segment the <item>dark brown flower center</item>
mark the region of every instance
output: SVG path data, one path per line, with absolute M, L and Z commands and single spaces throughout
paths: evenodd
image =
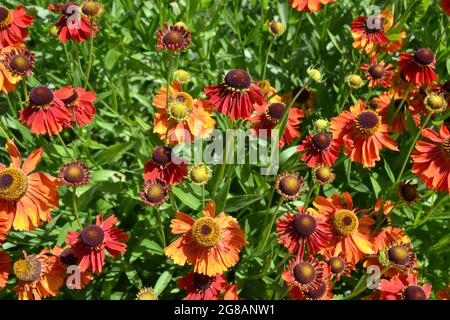
M 294 176 L 286 176 L 281 179 L 279 186 L 280 191 L 284 194 L 289 196 L 293 196 L 299 193 L 300 190 L 302 186 L 302 182 L 298 177 Z
M 64 99 L 61 100 L 63 101 L 65 105 L 70 105 L 76 101 L 79 97 L 79 96 L 76 90 L 74 88 L 72 94 L 68 97 Z
M 6 8 L 4 7 L 0 7 L 0 28 L 4 28 L 8 26 L 11 22 L 11 15 L 10 11 Z
M 321 281 L 323 282 L 316 288 L 309 289 L 305 291 L 305 293 L 306 297 L 313 300 L 317 300 L 322 298 L 325 294 L 327 290 L 327 285 L 325 281 Z
M 305 285 L 309 284 L 315 280 L 316 276 L 316 274 L 315 269 L 313 265 L 307 262 L 299 262 L 294 268 L 293 272 L 295 280 L 301 284 Z
M 379 64 L 375 64 L 370 67 L 368 71 L 373 78 L 377 79 L 381 79 L 384 75 L 385 72 L 383 66 Z
M 100 226 L 96 225 L 90 225 L 86 227 L 85 227 L 81 233 L 80 236 L 82 242 L 87 246 L 92 247 L 96 247 L 100 245 L 103 241 L 105 236 L 103 230 Z
M 409 261 L 409 255 L 408 251 L 405 247 L 401 246 L 393 246 L 388 250 L 388 254 L 389 260 L 398 265 L 407 265 Z
M 6 173 L 1 176 L 0 177 L 0 188 L 5 189 L 9 187 L 10 187 L 13 182 L 13 178 L 11 174 Z
M 415 184 L 411 184 L 407 183 L 405 184 L 401 184 L 399 188 L 399 191 L 402 199 L 408 202 L 412 202 L 416 200 L 418 196 L 417 187 L 417 185 Z
M 32 104 L 38 106 L 43 106 L 49 104 L 53 101 L 54 97 L 53 91 L 48 88 L 49 87 L 43 86 L 39 86 L 32 89 L 29 94 L 29 99 Z
M 300 86 L 296 87 L 292 90 L 292 96 L 293 98 L 297 96 L 298 93 L 299 95 L 295 101 L 299 104 L 303 104 L 307 102 L 309 99 L 311 95 L 311 91 L 306 88 L 302 89 L 304 88 Z M 299 93 L 300 91 L 300 95 Z
M 415 285 L 410 285 L 412 286 L 407 287 L 404 292 L 404 299 L 407 300 L 426 300 L 426 295 L 424 290 L 420 287 Z
M 331 143 L 331 139 L 329 135 L 325 133 L 316 133 L 312 138 L 312 143 L 315 148 L 320 150 L 324 150 L 329 147 Z
M 67 16 L 71 16 L 78 12 L 79 8 L 79 5 L 75 2 L 69 2 L 65 4 L 64 4 L 61 10 L 62 13 Z
M 279 120 L 280 120 L 284 113 L 285 109 L 285 105 L 282 103 L 273 103 L 269 105 L 267 111 L 269 116 L 274 119 Z
M 207 275 L 199 274 L 195 273 L 193 278 L 193 282 L 196 289 L 200 291 L 204 291 L 210 288 L 213 281 L 213 277 L 205 276 Z
M 420 64 L 424 66 L 430 65 L 434 60 L 434 54 L 430 49 L 426 48 L 419 48 L 416 52 L 414 56 L 416 61 Z
M 59 258 L 61 262 L 62 263 L 67 266 L 76 265 L 79 263 L 80 259 L 75 256 L 71 248 L 67 248 L 63 250 L 60 255 Z
M 381 125 L 380 119 L 378 115 L 374 112 L 369 110 L 365 110 L 367 111 L 362 111 L 355 119 L 355 126 L 357 130 L 361 135 L 366 136 L 371 136 L 375 134 L 378 130 Z
M 447 80 L 442 86 L 442 88 L 446 93 L 450 93 L 450 80 Z
M 166 192 L 164 188 L 160 185 L 156 183 L 148 186 L 145 192 L 145 195 L 147 199 L 150 203 L 159 203 L 165 198 L 166 194 Z
M 224 81 L 227 86 L 233 89 L 240 90 L 244 90 L 250 88 L 251 82 L 251 78 L 249 74 L 245 71 L 241 69 L 236 69 L 229 71 L 225 76 Z
M 317 228 L 317 223 L 315 218 L 310 215 L 306 214 L 298 214 L 295 216 L 294 223 L 294 228 L 297 233 L 303 236 L 309 236 L 315 232 Z
M 171 155 L 172 151 L 170 147 L 164 146 L 158 146 L 153 149 L 153 161 L 158 164 L 163 166 L 171 162 Z
M 168 46 L 172 45 L 174 46 L 183 47 L 185 39 L 184 40 L 184 36 L 181 32 L 174 30 L 170 31 L 169 31 L 164 35 L 162 40 L 164 44 Z
M 339 274 L 343 272 L 345 269 L 346 264 L 344 260 L 340 257 L 332 257 L 329 261 L 329 265 L 331 269 L 331 272 L 335 274 Z

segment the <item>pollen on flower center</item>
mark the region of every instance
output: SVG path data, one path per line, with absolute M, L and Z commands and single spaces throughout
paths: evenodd
M 77 102 L 79 98 L 79 96 L 76 90 L 74 89 L 73 88 L 73 93 L 68 97 L 62 100 L 66 106 L 68 106 L 73 107 Z
M 430 65 L 434 60 L 435 57 L 433 52 L 430 49 L 426 48 L 419 48 L 416 52 L 414 56 L 416 61 L 420 64 L 424 66 Z
M 442 145 L 442 147 L 446 153 L 448 157 L 449 155 L 450 157 L 450 137 L 447 137 L 444 141 Z
M 211 173 L 209 168 L 204 164 L 198 164 L 191 166 L 189 169 L 189 179 L 194 183 L 198 185 L 203 185 L 207 183 L 211 177 Z
M 169 104 L 167 110 L 169 117 L 179 122 L 187 120 L 190 116 L 193 109 L 193 98 L 188 94 L 183 92 L 179 92 L 173 96 L 169 97 Z
M 281 119 L 284 113 L 285 109 L 285 105 L 282 103 L 271 103 L 266 109 L 265 114 L 266 118 L 271 122 L 276 123 Z
M 407 265 L 409 262 L 409 254 L 408 250 L 404 247 L 400 245 L 398 246 L 394 246 L 389 249 L 387 253 L 388 253 L 389 260 L 398 265 Z
M 335 230 L 339 235 L 344 236 L 349 236 L 355 233 L 359 227 L 359 223 L 358 219 L 356 215 L 353 211 L 347 210 L 340 210 L 334 214 L 332 223 Z
M 301 284 L 305 285 L 309 284 L 315 280 L 316 276 L 316 274 L 315 269 L 313 265 L 307 262 L 299 262 L 294 268 L 293 272 L 295 280 Z
M 208 217 L 204 217 L 197 220 L 194 224 L 192 228 L 192 237 L 196 243 L 205 248 L 213 247 L 218 244 L 222 236 L 222 231 L 220 227 L 217 222 L 213 219 Z
M 87 246 L 92 247 L 96 247 L 100 245 L 103 242 L 104 238 L 104 232 L 102 228 L 100 226 L 96 225 L 90 225 L 86 227 L 85 227 L 81 233 L 80 236 L 82 242 Z
M 10 11 L 6 8 L 4 7 L 0 7 L 0 29 L 3 29 L 9 26 L 12 20 L 12 16 Z
M 200 274 L 195 273 L 193 277 L 193 281 L 194 285 L 197 290 L 202 291 L 209 289 L 211 286 L 213 278 L 206 275 Z
M 29 94 L 29 99 L 32 104 L 39 107 L 44 106 L 49 104 L 53 101 L 54 97 L 53 91 L 48 88 L 49 87 L 43 86 L 39 86 L 32 89 Z
M 324 150 L 329 147 L 331 143 L 331 139 L 329 135 L 325 133 L 316 133 L 312 138 L 312 140 L 311 140 L 314 147 L 319 150 Z
M 281 179 L 279 187 L 282 192 L 283 193 L 289 196 L 293 195 L 298 194 L 302 186 L 302 182 L 295 176 L 286 176 Z
M 183 47 L 185 39 L 183 34 L 181 32 L 174 30 L 167 32 L 164 36 L 162 40 L 165 45 L 170 46 L 170 45 L 174 46 Z
M 332 168 L 325 166 L 320 166 L 316 168 L 315 168 L 313 173 L 315 180 L 321 184 L 329 184 L 333 182 L 335 177 L 335 175 L 332 170 Z
M 368 71 L 373 78 L 378 79 L 382 78 L 383 77 L 385 72 L 383 66 L 379 64 L 375 64 L 370 67 Z
M 317 228 L 317 224 L 316 220 L 313 216 L 306 214 L 297 214 L 294 219 L 294 230 L 299 234 L 303 236 L 309 236 L 315 232 Z
M 166 195 L 166 193 L 163 187 L 160 185 L 156 183 L 155 184 L 148 186 L 148 187 L 145 193 L 147 200 L 152 203 L 158 203 L 162 201 Z
M 11 167 L 0 170 L 0 199 L 11 201 L 16 201 L 22 198 L 26 193 L 28 189 L 28 180 L 26 175 L 21 169 Z
M 156 163 L 163 166 L 171 162 L 171 155 L 172 151 L 170 147 L 164 146 L 158 146 L 153 149 L 153 153 L 152 160 Z
M 235 69 L 230 71 L 225 75 L 224 80 L 225 85 L 232 90 L 240 91 L 249 89 L 251 84 L 251 78 L 249 74 L 245 71 L 241 69 Z
M 29 59 L 26 56 L 22 55 L 18 54 L 20 55 L 16 55 L 11 61 L 10 64 L 10 68 L 13 69 L 23 72 L 30 69 L 31 65 L 31 63 Z
M 83 171 L 80 167 L 76 166 L 72 166 L 66 170 L 64 176 L 65 180 L 71 183 L 75 183 L 83 181 L 85 176 Z
M 410 285 L 404 290 L 403 295 L 405 300 L 426 300 L 426 295 L 424 291 L 421 287 L 414 285 Z
M 331 272 L 335 274 L 339 274 L 343 272 L 345 269 L 345 262 L 342 258 L 338 257 L 332 257 L 328 262 L 331 269 Z
M 14 273 L 19 280 L 27 282 L 31 282 L 36 281 L 40 277 L 42 269 L 42 264 L 40 260 L 35 255 L 31 255 L 19 260 L 14 263 L 13 268 Z
M 359 134 L 363 135 L 364 136 L 371 136 L 375 134 L 379 129 L 381 125 L 380 117 L 373 111 L 363 111 L 357 115 L 354 121 L 355 122 L 355 126 Z

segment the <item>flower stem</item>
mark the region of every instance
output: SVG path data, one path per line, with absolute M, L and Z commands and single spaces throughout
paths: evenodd
M 72 202 L 73 212 L 76 219 L 78 225 L 81 231 L 83 229 L 80 221 L 78 212 L 77 207 L 77 201 L 76 188 L 75 186 L 72 190 Z
M 73 154 L 70 153 L 67 147 L 59 133 L 58 132 L 57 136 L 60 141 L 62 145 L 65 150 L 65 151 L 69 158 L 75 159 L 74 158 Z
M 93 54 L 94 49 L 93 32 L 93 18 L 90 18 L 90 28 L 89 47 L 89 57 L 88 66 L 85 75 L 85 79 L 84 88 L 86 89 L 88 85 L 89 81 L 90 74 L 93 62 L 93 58 L 94 52 Z
M 168 108 L 169 102 L 170 93 L 171 81 L 171 77 L 173 60 L 173 56 L 170 52 L 169 54 L 167 63 L 166 78 L 166 105 L 165 103 L 166 108 Z M 167 143 L 169 141 L 169 137 L 168 135 L 170 119 L 169 119 L 166 130 L 165 138 Z
M 266 245 L 270 236 L 273 225 L 277 216 L 277 213 L 281 206 L 285 198 L 281 197 L 276 208 L 273 214 L 271 221 L 262 234 L 263 239 L 261 240 L 263 241 L 259 241 L 259 244 L 256 250 L 256 255 L 259 255 L 260 251 L 267 247 L 266 246 Z
M 161 235 L 161 240 L 163 248 L 167 247 L 166 246 L 166 242 L 164 230 L 162 222 L 160 208 L 158 207 L 157 206 L 156 210 L 158 222 L 160 235 Z
M 265 59 L 262 70 L 261 77 L 261 86 L 262 84 L 263 86 L 266 75 L 266 72 L 268 61 L 270 55 L 271 49 L 273 45 L 274 41 L 274 39 L 272 38 L 269 45 L 265 58 Z

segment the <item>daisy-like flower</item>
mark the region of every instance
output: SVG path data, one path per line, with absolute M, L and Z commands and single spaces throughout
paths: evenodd
M 299 173 L 296 172 L 292 173 L 284 172 L 277 176 L 275 183 L 275 187 L 278 194 L 282 197 L 288 200 L 295 200 L 300 194 L 303 191 L 304 183 L 305 185 L 303 177 L 299 176 Z
M 51 221 L 50 211 L 57 207 L 59 202 L 59 196 L 57 190 L 60 184 L 58 179 L 50 175 L 43 172 L 38 172 L 32 173 L 40 161 L 43 153 L 43 147 L 33 151 L 23 163 L 21 154 L 12 140 L 8 140 L 6 144 L 6 149 L 10 156 L 12 162 L 8 168 L 0 163 L 0 233 L 5 230 L 1 218 L 3 213 L 8 213 L 9 220 L 15 230 L 32 230 L 38 227 L 45 221 Z
M 383 123 L 381 118 L 376 111 L 366 109 L 359 103 L 350 107 L 350 111 L 344 110 L 339 116 L 335 117 L 331 120 L 331 130 L 333 134 L 333 138 L 343 142 L 345 146 L 344 153 L 354 162 L 360 163 L 365 167 L 374 167 L 376 162 L 380 160 L 380 150 L 385 147 L 398 152 L 397 144 L 388 134 L 388 125 Z
M 438 191 L 442 191 L 450 193 L 450 181 L 449 177 L 450 171 L 448 164 L 450 160 L 450 130 L 443 124 L 440 126 L 439 133 L 430 128 L 427 128 L 422 131 L 421 135 L 430 141 L 417 141 L 415 148 L 411 156 L 413 163 L 411 171 L 424 182 L 429 189 L 433 189 Z
M 334 164 L 336 160 L 339 155 L 341 146 L 338 140 L 332 138 L 328 133 L 324 132 L 317 132 L 319 133 L 310 134 L 304 139 L 301 145 L 297 146 L 297 152 L 302 152 L 301 160 L 305 162 L 310 168 L 314 168 L 318 165 L 325 165 L 330 166 Z
M 385 17 L 381 15 L 377 17 L 371 16 L 372 17 L 360 16 L 353 20 L 351 24 L 352 31 L 352 35 L 355 40 L 352 47 L 359 48 L 363 48 L 369 45 L 375 44 L 379 46 L 383 46 L 387 44 L 388 38 L 385 33 Z
M 414 183 L 410 181 L 406 181 L 404 182 L 400 182 L 399 187 L 398 185 L 397 191 L 399 198 L 409 204 L 413 204 L 414 203 L 418 200 L 420 196 L 418 190 L 417 191 L 418 184 Z
M 11 262 L 10 258 L 8 254 L 2 250 L 0 250 L 0 290 L 4 288 L 6 285 L 8 281 L 9 275 L 11 271 Z
M 145 287 L 140 289 L 136 296 L 136 299 L 134 300 L 158 300 L 158 296 L 153 289 L 154 288 Z
M 282 279 L 286 282 L 288 286 L 296 287 L 302 291 L 307 290 L 313 290 L 318 289 L 321 285 L 324 278 L 324 268 L 322 263 L 310 255 L 305 261 L 301 256 L 297 255 L 297 256 L 289 261 L 288 268 L 282 272 Z
M 394 66 L 391 64 L 386 65 L 384 61 L 377 62 L 375 58 L 372 56 L 370 64 L 364 64 L 358 69 L 366 71 L 366 76 L 369 81 L 369 87 L 379 86 L 388 87 L 392 87 L 392 79 L 394 72 L 390 69 Z
M 118 220 L 114 215 L 109 216 L 106 220 L 103 220 L 103 213 L 96 217 L 96 223 L 85 227 L 81 232 L 69 231 L 65 241 L 71 248 L 75 256 L 81 260 L 78 265 L 81 271 L 90 270 L 95 273 L 100 273 L 102 272 L 105 260 L 105 249 L 114 259 L 120 254 L 125 253 L 127 245 L 124 242 L 128 239 L 128 235 L 120 229 L 114 226 Z
M 159 206 L 167 201 L 169 194 L 169 189 L 165 182 L 159 179 L 153 179 L 151 180 L 145 180 L 142 189 L 139 194 L 144 204 L 151 207 L 155 206 Z
M 181 289 L 186 289 L 187 293 L 185 300 L 219 300 L 221 294 L 225 292 L 227 285 L 228 285 L 225 279 L 221 274 L 213 276 L 209 276 L 192 272 L 188 272 L 184 277 L 178 280 L 178 287 Z
M 22 49 L 23 45 L 17 46 L 11 46 L 3 48 L 0 47 L 0 91 L 4 93 L 8 93 L 16 89 L 16 84 L 23 79 L 19 74 L 12 73 L 10 67 L 5 60 L 7 55 L 11 52 L 13 52 L 18 49 Z
M 178 163 L 180 159 L 176 159 L 171 157 L 175 157 L 172 153 L 172 148 L 167 146 L 155 146 L 152 153 L 152 158 L 145 163 L 144 168 L 144 179 L 146 180 L 159 179 L 170 185 L 176 185 L 184 181 L 186 175 L 188 171 L 186 163 L 182 162 Z
M 178 53 L 185 50 L 191 42 L 191 32 L 184 27 L 179 25 L 173 25 L 169 27 L 168 23 L 164 21 L 163 29 L 157 31 L 157 44 L 156 49 L 161 50 L 165 50 L 172 53 Z
M 441 0 L 440 2 L 440 6 L 445 13 L 449 16 L 450 16 L 450 0 Z
M 393 267 L 398 270 L 402 272 L 413 269 L 416 263 L 416 254 L 413 252 L 412 247 L 410 242 L 402 243 L 404 242 L 395 242 L 392 243 L 381 251 L 379 260 L 384 266 Z
M 21 43 L 28 37 L 29 33 L 27 30 L 27 27 L 33 24 L 34 18 L 33 16 L 27 15 L 25 8 L 23 6 L 19 6 L 13 10 L 11 10 L 3 6 L 0 6 L 0 47 L 4 47 Z
M 89 184 L 89 181 L 91 172 L 85 163 L 77 160 L 71 162 L 63 165 L 60 169 L 59 178 L 62 184 L 69 187 L 76 187 Z
M 401 51 L 400 55 L 399 66 L 407 81 L 414 84 L 414 85 L 419 86 L 432 83 L 435 79 L 436 80 L 440 79 L 434 71 L 436 62 L 436 57 L 432 50 L 428 48 L 418 48 L 414 54 L 409 54 Z
M 75 88 L 72 86 L 67 86 L 60 89 L 54 91 L 54 95 L 63 102 L 67 109 L 71 111 L 72 115 L 71 122 L 76 123 L 81 127 L 82 127 L 90 123 L 93 119 L 96 113 L 96 109 L 94 103 L 96 100 L 96 94 L 91 91 L 87 91 L 82 88 Z
M 306 249 L 309 256 L 328 246 L 332 236 L 331 227 L 325 220 L 326 219 L 312 209 L 305 210 L 303 207 L 298 207 L 298 213 L 294 214 L 287 212 L 278 220 L 277 225 L 278 242 L 286 248 L 287 248 L 289 252 L 294 253 L 303 257 Z
M 169 93 L 169 100 L 166 107 L 166 87 L 163 85 L 151 103 L 157 108 L 154 117 L 154 127 L 153 131 L 158 134 L 162 141 L 167 141 L 173 145 L 180 143 L 188 143 L 194 141 L 195 137 L 207 138 L 215 127 L 215 121 L 212 117 L 211 112 L 211 107 L 207 101 L 192 98 L 188 93 L 184 92 L 180 83 L 176 81 L 170 86 Z
M 20 111 L 19 116 L 21 123 L 29 127 L 34 134 L 47 134 L 50 136 L 58 134 L 66 127 L 70 127 L 72 116 L 69 111 L 65 108 L 64 103 L 58 98 L 54 94 L 52 90 L 45 86 L 39 86 L 32 89 L 29 94 L 29 98 L 28 107 Z
M 15 77 L 30 77 L 35 66 L 35 62 L 36 58 L 34 53 L 24 48 L 17 48 L 13 47 L 10 51 L 6 50 L 5 51 L 4 57 L 2 57 L 2 63 L 7 70 Z
M 291 290 L 289 295 L 292 300 L 330 300 L 332 296 L 332 290 L 331 292 L 332 287 L 328 280 L 322 280 L 317 288 L 313 288 L 302 290 L 297 287 L 295 287 Z
M 379 289 L 381 292 L 381 300 L 428 300 L 431 292 L 432 286 L 427 284 L 419 284 L 419 280 L 416 275 L 412 273 L 408 273 L 407 275 L 398 275 L 389 280 L 383 278 L 380 282 Z
M 78 266 L 80 259 L 75 256 L 71 247 L 63 248 L 59 246 L 55 246 L 50 252 L 54 256 L 58 257 L 59 261 L 59 268 L 62 269 L 62 273 L 66 275 L 67 268 L 71 266 Z M 72 290 L 82 289 L 86 287 L 93 279 L 93 275 L 88 271 L 83 271 L 85 272 L 80 272 L 80 281 L 78 284 L 76 279 L 71 283 L 66 283 L 68 288 Z M 76 286 L 79 285 L 79 287 Z
M 294 9 L 298 11 L 303 11 L 308 13 L 315 12 L 319 12 L 321 8 L 321 5 L 325 5 L 331 3 L 333 3 L 337 0 L 289 0 L 289 1 Z
M 58 38 L 60 42 L 64 43 L 72 39 L 77 42 L 82 42 L 86 40 L 90 37 L 91 33 L 90 19 L 83 14 L 80 7 L 77 3 L 73 2 L 69 2 L 63 5 L 56 5 L 58 6 L 49 5 L 49 9 L 52 11 L 60 12 L 61 15 L 56 25 L 58 29 Z M 95 38 L 98 31 L 98 28 L 95 22 L 92 22 L 92 37 Z
M 172 233 L 181 236 L 164 249 L 166 256 L 173 260 L 175 264 L 182 265 L 188 264 L 194 266 L 194 272 L 210 276 L 221 274 L 226 271 L 237 263 L 239 259 L 239 254 L 246 242 L 244 233 L 240 227 L 238 221 L 233 217 L 226 215 L 223 211 L 215 218 L 215 202 L 209 201 L 203 211 L 203 216 L 196 220 L 188 215 L 178 211 L 175 218 L 171 222 Z
M 258 84 L 252 82 L 251 76 L 244 70 L 240 69 L 233 69 L 224 76 L 221 84 L 213 86 L 206 87 L 204 91 L 210 103 L 213 105 L 216 110 L 225 115 L 229 115 L 232 120 L 239 119 L 248 119 L 254 110 L 254 105 L 262 105 L 264 102 L 264 96 Z
M 313 177 L 314 181 L 323 186 L 324 185 L 332 184 L 336 176 L 333 171 L 333 168 L 328 166 L 322 165 L 318 165 L 317 167 L 313 168 Z
M 19 282 L 14 289 L 17 293 L 20 300 L 39 300 L 51 296 L 56 296 L 64 283 L 64 270 L 59 268 L 58 257 L 51 255 L 49 249 L 43 249 L 38 255 L 27 255 L 23 250 L 23 258 L 14 262 L 13 267 L 13 271 Z
M 276 127 L 282 118 L 285 111 L 286 111 L 286 107 L 284 103 L 278 102 L 268 103 L 264 102 L 263 104 L 255 107 L 257 113 L 250 117 L 249 121 L 254 123 L 253 130 L 258 137 L 261 129 L 265 129 L 267 137 L 271 136 L 272 129 Z M 295 138 L 300 137 L 300 133 L 297 128 L 301 123 L 300 119 L 304 117 L 304 114 L 302 110 L 295 108 L 290 108 L 288 119 L 284 134 L 280 139 L 278 147 L 283 148 L 286 144 L 290 144 Z
M 374 220 L 366 215 L 358 219 L 357 212 L 353 206 L 353 201 L 350 193 L 344 192 L 342 195 L 346 203 L 344 204 L 338 194 L 334 194 L 329 198 L 318 196 L 314 202 L 314 206 L 318 209 L 319 213 L 325 216 L 327 223 L 332 226 L 333 235 L 334 255 L 339 255 L 342 251 L 348 261 L 355 264 L 367 254 L 373 254 L 375 253 L 373 244 L 368 236 L 360 231 L 363 228 L 374 224 Z
M 93 1 L 89 0 L 82 2 L 81 9 L 82 13 L 86 16 L 90 18 L 95 18 L 103 14 L 103 7 L 100 3 Z
M 431 93 L 427 94 L 423 101 L 424 106 L 426 107 L 429 112 L 434 113 L 442 112 L 446 110 L 448 106 L 448 104 L 443 94 L 442 94 Z
M 197 185 L 202 186 L 204 185 L 211 179 L 212 175 L 211 169 L 205 164 L 201 163 L 202 164 L 195 164 L 189 167 L 188 173 L 188 177 L 191 182 Z
M 326 262 L 327 272 L 329 279 L 335 278 L 339 282 L 342 276 L 349 277 L 351 276 L 351 272 L 355 269 L 355 265 L 347 260 L 343 252 L 336 255 L 333 252 L 333 248 L 327 248 L 323 250 L 322 249 L 321 253 L 324 257 Z

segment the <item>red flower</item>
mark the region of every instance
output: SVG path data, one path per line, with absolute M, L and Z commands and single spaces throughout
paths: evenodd
M 445 13 L 449 16 L 450 16 L 450 1 L 448 0 L 441 0 L 440 5 L 440 6 Z
M 253 128 L 255 133 L 259 136 L 261 129 L 267 129 L 267 137 L 271 136 L 272 129 L 274 129 L 282 118 L 286 108 L 285 104 L 280 102 L 268 103 L 264 102 L 263 104 L 255 107 L 255 108 L 258 113 L 251 117 L 250 117 L 249 121 L 255 124 Z M 300 133 L 297 128 L 301 123 L 300 119 L 304 117 L 304 113 L 302 110 L 295 108 L 290 108 L 288 120 L 283 137 L 280 137 L 279 147 L 283 148 L 285 144 L 290 144 L 295 138 L 300 137 Z
M 384 46 L 388 42 L 388 38 L 385 34 L 384 27 L 385 22 L 385 18 L 380 16 L 375 18 L 370 19 L 365 16 L 360 16 L 353 20 L 351 25 L 352 29 L 352 35 L 355 40 L 354 45 L 358 47 L 365 47 L 374 43 L 378 44 L 380 46 Z M 359 43 L 357 46 L 355 43 Z
M 158 146 L 153 149 L 153 153 L 152 158 L 145 163 L 144 168 L 144 179 L 147 180 L 159 179 L 166 183 L 170 185 L 176 185 L 184 181 L 187 174 L 187 167 L 186 163 L 182 162 L 178 163 L 179 158 L 175 163 L 172 157 L 172 149 L 167 146 Z
M 313 288 L 305 290 L 302 290 L 297 287 L 295 287 L 291 290 L 289 295 L 292 300 L 330 300 L 332 296 L 332 290 L 331 292 L 332 287 L 331 283 L 327 280 L 322 280 L 317 288 Z
M 299 254 L 296 257 L 289 261 L 288 269 L 287 269 L 282 272 L 282 279 L 286 282 L 288 286 L 296 287 L 302 291 L 309 290 L 315 290 L 321 287 L 322 282 L 325 278 L 323 264 L 313 257 L 311 256 L 304 260 Z
M 29 127 L 34 134 L 47 134 L 51 136 L 57 134 L 62 131 L 64 127 L 69 127 L 72 116 L 69 111 L 65 108 L 64 103 L 58 98 L 54 94 L 52 90 L 45 86 L 39 86 L 32 89 L 29 94 L 29 103 L 27 108 L 21 110 L 19 116 L 21 123 Z
M 351 275 L 351 271 L 355 269 L 355 265 L 346 259 L 345 255 L 342 251 L 338 254 L 333 254 L 334 248 L 328 248 L 321 251 L 321 253 L 325 257 L 327 272 L 328 276 L 329 274 L 329 279 L 335 278 L 337 282 L 340 281 L 341 276 L 350 277 Z
M 96 224 L 90 225 L 86 227 L 79 233 L 74 231 L 69 231 L 65 242 L 71 247 L 75 256 L 80 259 L 79 265 L 80 271 L 85 271 L 88 269 L 95 273 L 101 273 L 103 269 L 105 257 L 105 250 L 114 258 L 120 254 L 125 252 L 127 246 L 123 242 L 128 239 L 128 235 L 120 229 L 114 226 L 118 220 L 113 214 L 104 221 L 101 213 L 96 220 Z
M 0 6 L 0 47 L 4 47 L 21 43 L 28 37 L 29 33 L 26 29 L 28 26 L 33 25 L 34 17 L 26 14 L 26 10 L 22 5 L 11 11 L 5 7 Z
M 411 171 L 417 176 L 421 178 L 428 188 L 436 190 L 450 193 L 450 134 L 449 129 L 444 125 L 440 125 L 439 133 L 429 128 L 423 130 L 421 134 L 422 136 L 431 141 L 417 141 L 415 148 L 411 156 L 413 163 Z
M 170 52 L 179 52 L 185 50 L 191 42 L 191 32 L 187 30 L 182 26 L 176 25 L 169 26 L 167 22 L 164 22 L 164 26 L 162 30 L 158 30 L 156 34 L 157 34 L 157 44 L 156 48 L 159 50 L 166 50 Z
M 82 127 L 88 124 L 93 120 L 96 110 L 93 104 L 96 99 L 96 94 L 91 91 L 87 91 L 82 88 L 74 88 L 71 86 L 67 86 L 60 89 L 54 91 L 54 95 L 63 102 L 66 107 L 70 110 L 73 111 L 71 121 L 75 123 L 76 121 L 80 127 Z M 72 117 L 75 116 L 75 119 Z
M 363 107 L 361 101 L 359 103 L 351 107 L 350 111 L 344 110 L 341 115 L 334 117 L 331 121 L 331 129 L 334 138 L 342 141 L 345 145 L 344 153 L 354 162 L 360 163 L 365 167 L 374 167 L 376 162 L 380 160 L 380 150 L 385 147 L 398 152 L 397 143 L 388 136 L 388 125 L 382 123 L 381 118 L 375 111 L 367 110 Z
M 438 80 L 439 78 L 434 71 L 436 60 L 435 55 L 430 49 L 426 48 L 418 48 L 414 55 L 403 52 L 400 53 L 400 58 L 399 65 L 401 70 L 404 75 L 406 80 L 416 85 L 422 85 L 431 83 L 435 80 Z
M 323 164 L 328 166 L 332 166 L 335 162 L 340 152 L 341 145 L 339 144 L 339 140 L 330 138 L 329 134 L 323 132 L 311 134 L 306 137 L 303 141 L 301 145 L 297 146 L 297 152 L 304 152 L 301 157 L 301 160 L 305 162 L 309 167 L 314 168 L 319 164 Z
M 332 236 L 331 227 L 325 220 L 325 218 L 312 209 L 305 210 L 303 207 L 298 207 L 298 213 L 294 215 L 287 211 L 278 221 L 277 228 L 278 242 L 288 249 L 289 252 L 296 253 L 302 257 L 304 256 L 306 246 L 308 255 L 311 255 L 328 246 Z
M 264 104 L 264 96 L 258 84 L 252 82 L 250 76 L 246 71 L 239 69 L 235 69 L 228 72 L 225 76 L 221 84 L 214 86 L 205 87 L 204 91 L 209 100 L 218 111 L 225 115 L 229 115 L 232 120 L 237 119 L 248 119 L 254 110 L 255 104 L 260 105 Z
M 220 294 L 225 292 L 227 287 L 227 282 L 222 275 L 209 276 L 192 272 L 188 272 L 184 277 L 178 280 L 178 284 L 179 288 L 187 290 L 187 294 L 185 300 L 217 300 L 220 298 Z
M 4 288 L 6 286 L 11 269 L 11 261 L 9 255 L 2 250 L 0 250 L 0 290 Z
M 49 5 L 49 9 L 53 11 L 60 11 L 61 15 L 56 25 L 58 28 L 58 37 L 61 42 L 64 43 L 71 39 L 80 42 L 87 40 L 91 36 L 91 32 L 90 19 L 82 15 L 80 7 L 77 3 L 73 2 L 69 2 L 61 6 L 55 6 Z M 96 23 L 92 21 L 92 37 L 96 37 L 98 30 Z
M 376 62 L 376 60 L 373 56 L 371 59 L 371 63 L 362 65 L 359 69 L 365 71 L 367 71 L 366 76 L 369 81 L 369 87 L 377 86 L 390 87 L 392 84 L 392 79 L 394 72 L 390 69 L 393 67 L 392 64 L 385 65 L 384 61 Z
M 379 290 L 381 290 L 381 300 L 428 300 L 430 295 L 432 286 L 427 284 L 419 285 L 417 276 L 412 273 L 408 273 L 407 275 L 402 275 L 394 276 L 391 280 L 382 279 L 380 283 Z

